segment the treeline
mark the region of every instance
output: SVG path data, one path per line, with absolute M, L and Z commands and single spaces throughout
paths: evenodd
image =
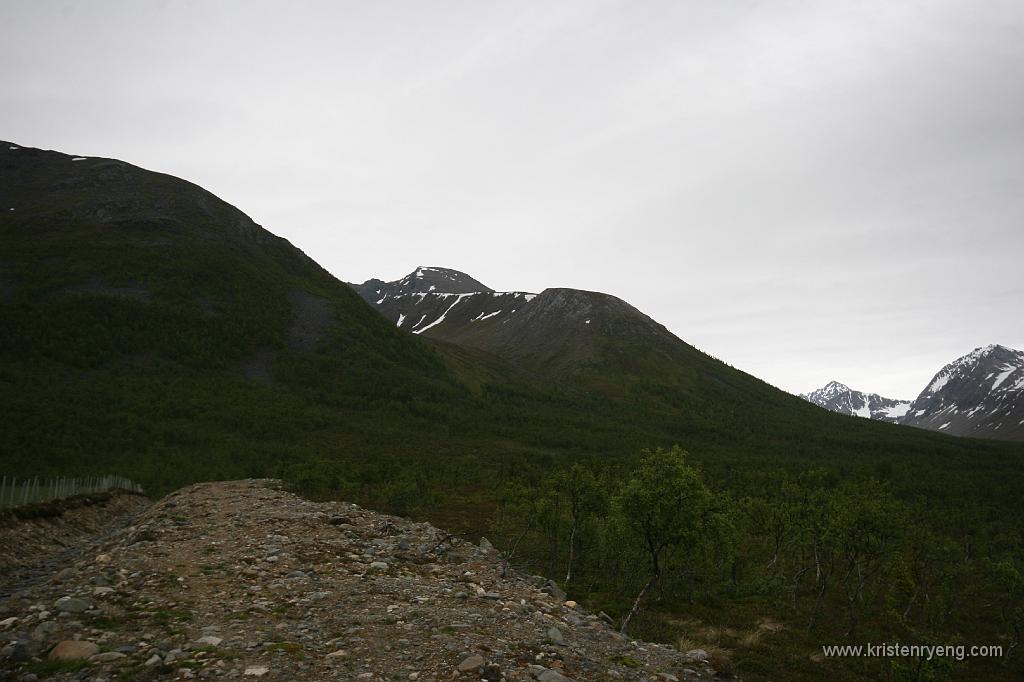
M 67 477 L 42 478 L 36 477 L 20 480 L 16 477 L 0 476 L 0 509 L 17 507 L 39 502 L 52 501 L 83 494 L 120 490 L 142 494 L 143 490 L 141 486 L 127 478 L 120 476 L 107 475 L 77 478 Z
M 1023 669 L 1020 650 L 1024 611 L 1024 564 L 1021 559 L 1021 518 L 992 518 L 991 500 L 948 494 L 949 508 L 923 495 L 901 497 L 891 484 L 872 475 L 840 477 L 823 469 L 765 472 L 757 486 L 748 477 L 744 490 L 708 489 L 699 470 L 679 449 L 646 451 L 636 464 L 577 465 L 506 485 L 497 520 L 509 552 L 547 575 L 563 578 L 570 592 L 619 617 L 621 627 L 649 637 L 670 638 L 672 616 L 696 609 L 712 618 L 745 603 L 780 618 L 806 642 L 882 642 L 1002 644 L 1005 660 L 998 663 L 1011 677 Z M 939 659 L 931 661 L 853 661 L 860 673 L 904 679 L 932 679 L 964 671 L 964 663 Z M 955 479 L 920 481 L 927 487 L 957 486 Z M 633 620 L 646 610 L 647 618 Z

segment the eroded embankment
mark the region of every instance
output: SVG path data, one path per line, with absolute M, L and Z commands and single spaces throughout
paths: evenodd
M 29 506 L 0 514 L 0 597 L 5 597 L 39 579 L 49 579 L 62 563 L 69 562 L 91 543 L 98 542 L 151 503 L 147 497 L 133 493 L 113 492 L 84 495 L 72 499 Z

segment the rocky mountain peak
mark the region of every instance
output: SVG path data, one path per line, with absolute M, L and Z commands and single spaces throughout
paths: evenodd
M 414 293 L 425 292 L 458 294 L 482 292 L 489 292 L 494 291 L 469 275 L 460 271 L 448 268 L 419 266 L 413 272 L 394 283 L 396 289 L 395 293 Z
M 937 372 L 914 401 L 893 400 L 856 391 L 837 381 L 831 381 L 821 388 L 800 396 L 810 402 L 839 413 L 865 417 L 939 431 L 950 434 L 1017 440 L 1024 439 L 1024 352 L 999 344 L 990 344 L 973 350 L 949 363 Z
M 387 282 L 377 278 L 371 278 L 360 284 L 350 284 L 363 299 L 377 307 L 388 301 L 392 302 L 403 297 L 408 301 L 414 300 L 418 303 L 422 303 L 425 296 L 438 297 L 479 293 L 492 293 L 493 290 L 464 272 L 448 268 L 420 266 L 399 280 Z
M 838 381 L 832 380 L 827 383 L 824 387 L 817 389 L 814 393 L 828 396 L 842 394 L 852 391 L 850 387 Z
M 1015 439 L 1024 437 L 1024 352 L 997 343 L 977 348 L 944 366 L 931 380 L 912 405 L 904 423 L 957 435 L 969 435 Z
M 801 396 L 806 400 L 822 407 L 839 413 L 895 423 L 901 420 L 909 409 L 911 401 L 888 398 L 872 393 L 865 393 L 855 390 L 840 382 L 833 380 L 821 388 Z

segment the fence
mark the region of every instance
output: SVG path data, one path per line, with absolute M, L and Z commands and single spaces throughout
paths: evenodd
M 42 479 L 38 478 L 24 479 L 10 478 L 4 476 L 0 481 L 0 509 L 16 507 L 36 502 L 45 502 L 82 494 L 104 492 L 117 489 L 140 493 L 144 491 L 141 486 L 126 478 L 118 476 L 111 476 L 76 478 L 60 478 Z

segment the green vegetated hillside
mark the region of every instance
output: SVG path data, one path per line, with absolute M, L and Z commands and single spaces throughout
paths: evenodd
M 655 322 L 579 330 L 559 324 L 558 313 L 582 305 L 618 307 L 600 294 L 554 289 L 535 321 L 494 338 L 494 347 L 418 337 L 398 327 L 304 254 L 213 195 L 190 183 L 114 160 L 77 157 L 2 143 L 0 161 L 0 472 L 14 476 L 116 473 L 136 479 L 156 495 L 194 480 L 279 475 L 310 496 L 337 496 L 490 536 L 522 562 L 569 581 L 570 593 L 622 619 L 656 573 L 629 627 L 633 634 L 716 644 L 746 679 L 846 679 L 960 677 L 1012 679 L 1021 674 L 1020 657 L 950 664 L 868 659 L 820 660 L 820 644 L 852 641 L 1004 644 L 1020 638 L 1023 591 L 1021 553 L 1024 446 L 963 439 L 828 413 L 679 342 Z M 681 519 L 653 564 L 639 520 L 657 512 Z M 641 460 L 641 450 L 675 445 L 688 451 L 682 463 L 664 453 Z M 701 504 L 665 511 L 660 502 L 691 499 Z M 638 494 L 654 481 L 669 486 L 656 495 Z

